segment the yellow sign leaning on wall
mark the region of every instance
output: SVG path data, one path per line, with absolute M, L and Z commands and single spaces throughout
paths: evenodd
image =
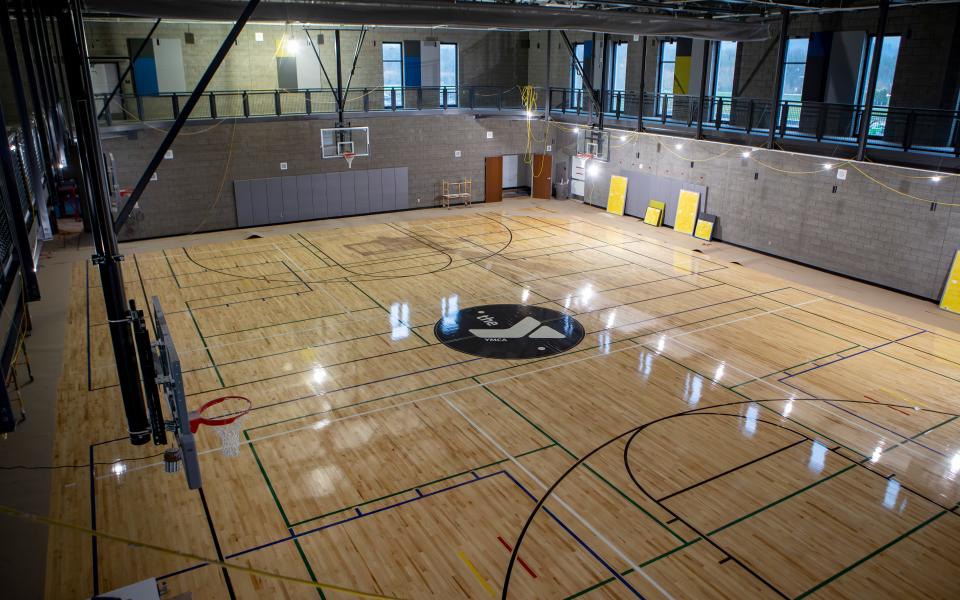
M 686 190 L 681 190 L 679 196 L 678 204 L 674 227 L 676 231 L 692 235 L 698 214 L 700 194 L 699 193 Z
M 954 261 L 950 270 L 941 300 L 940 308 L 956 313 L 960 313 L 960 250 L 958 250 L 955 255 Z
M 612 174 L 609 189 L 607 205 L 607 212 L 622 216 L 624 212 L 628 178 Z

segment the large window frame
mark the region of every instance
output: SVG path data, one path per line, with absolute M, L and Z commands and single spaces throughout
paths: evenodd
M 390 109 L 397 108 L 403 108 L 404 95 L 403 91 L 404 71 L 403 43 L 385 41 L 381 43 L 381 55 L 383 66 L 383 76 L 384 80 L 383 91 L 384 96 L 383 98 L 384 108 Z M 392 65 L 396 63 L 399 67 L 399 85 L 392 84 L 388 84 L 387 67 L 388 64 Z M 398 50 L 398 58 L 387 58 L 388 47 L 392 47 L 396 46 Z
M 887 119 L 887 109 L 890 105 L 892 95 L 895 72 L 903 37 L 899 35 L 883 36 L 881 47 L 880 67 L 878 73 L 878 78 L 872 105 L 871 120 L 867 135 L 880 137 L 884 136 Z M 860 82 L 858 86 L 857 101 L 860 107 L 867 107 L 867 88 L 877 36 L 870 35 L 865 46 L 865 55 L 862 61 L 863 67 L 860 74 Z M 880 86 L 889 83 L 888 90 L 885 94 Z M 889 82 L 881 82 L 881 78 L 886 80 L 889 73 Z M 887 52 L 891 48 L 896 48 L 893 52 Z M 876 98 L 881 94 L 881 102 Z M 890 45 L 895 41 L 895 46 Z
M 446 89 L 446 107 L 454 107 L 458 106 L 459 86 L 459 51 L 458 44 L 454 42 L 439 42 L 440 60 L 440 87 Z M 452 48 L 453 54 L 453 78 L 452 83 L 445 82 L 444 77 L 444 49 Z M 441 103 L 444 101 L 441 96 Z
M 809 38 L 788 38 L 784 55 L 783 76 L 779 97 L 778 108 L 785 102 L 802 102 L 802 95 L 809 49 Z M 791 106 L 787 109 L 786 122 L 788 127 L 796 128 L 800 125 L 801 106 Z M 774 116 L 779 115 L 779 110 L 771 111 Z M 792 98 L 787 98 L 788 86 L 791 91 L 789 95 Z M 778 123 L 772 123 L 772 127 L 778 127 Z
M 732 102 L 737 62 L 737 55 L 739 50 L 738 41 L 718 41 L 715 46 L 713 65 L 712 95 L 716 101 L 723 97 L 724 102 L 721 114 L 721 123 L 729 123 L 732 112 Z M 729 68 L 729 77 L 725 76 Z
M 666 118 L 672 116 L 674 99 L 673 94 L 678 43 L 675 41 L 661 41 L 658 57 L 657 87 L 658 95 L 667 98 L 666 109 Z M 656 103 L 655 111 L 657 115 L 663 115 L 663 101 L 661 100 Z M 668 69 L 664 68 L 669 65 Z
M 625 41 L 617 41 L 610 44 L 607 56 L 607 88 L 610 94 L 607 104 L 607 109 L 611 112 L 624 111 L 626 86 L 627 66 L 629 43 Z
M 573 44 L 574 52 L 574 57 L 571 57 L 570 70 L 570 82 L 571 96 L 568 103 L 570 108 L 574 109 L 583 108 L 583 99 L 584 82 L 577 68 L 577 60 L 582 69 L 586 70 L 587 66 L 585 61 L 586 51 L 586 42 L 577 42 Z

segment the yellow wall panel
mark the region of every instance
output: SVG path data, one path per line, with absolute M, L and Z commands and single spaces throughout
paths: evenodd
M 678 204 L 674 228 L 676 231 L 688 234 L 693 234 L 696 221 L 698 214 L 700 194 L 699 193 L 686 190 L 681 190 L 679 196 Z
M 657 227 L 661 226 L 662 220 L 662 213 L 661 209 L 652 206 L 648 206 L 645 215 L 644 219 L 644 223 Z
M 607 204 L 607 212 L 623 216 L 624 212 L 628 178 L 616 175 L 612 175 L 611 178 Z
M 941 308 L 955 313 L 960 313 L 960 251 L 957 251 L 948 277 L 940 305 Z

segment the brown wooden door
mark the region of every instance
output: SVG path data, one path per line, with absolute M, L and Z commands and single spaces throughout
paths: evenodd
M 552 190 L 552 156 L 544 154 L 535 154 L 533 158 L 533 174 L 532 197 L 543 199 L 550 199 Z
M 484 202 L 499 202 L 502 200 L 503 162 L 502 156 L 485 157 L 485 183 Z

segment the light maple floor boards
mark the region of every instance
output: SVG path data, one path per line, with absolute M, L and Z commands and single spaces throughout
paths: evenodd
M 109 465 L 55 473 L 52 513 L 56 518 L 180 551 L 214 557 L 280 574 L 404 598 L 490 598 L 502 594 L 511 549 L 531 515 L 509 582 L 509 598 L 907 598 L 960 598 L 960 418 L 960 336 L 663 242 L 665 237 L 541 209 L 518 213 L 459 210 L 439 216 L 141 253 L 123 263 L 128 292 L 142 306 L 159 295 L 179 347 L 191 406 L 231 393 L 254 400 L 239 458 L 222 457 L 214 433 L 201 428 L 204 498 L 156 465 L 155 448 L 127 445 L 97 273 L 84 263 L 75 268 L 59 406 L 57 463 L 125 461 L 122 475 Z M 195 599 L 230 597 L 222 570 L 187 559 L 54 528 L 51 533 L 47 591 L 50 598 L 79 598 L 156 576 L 173 595 L 190 591 Z M 515 361 L 476 358 L 438 345 L 432 326 L 451 308 L 499 303 L 532 303 L 575 315 L 588 333 L 579 347 L 548 359 Z M 229 579 L 238 598 L 316 598 L 315 588 L 234 571 Z M 559 480 L 539 512 L 536 501 Z M 326 590 L 321 598 L 350 597 Z

